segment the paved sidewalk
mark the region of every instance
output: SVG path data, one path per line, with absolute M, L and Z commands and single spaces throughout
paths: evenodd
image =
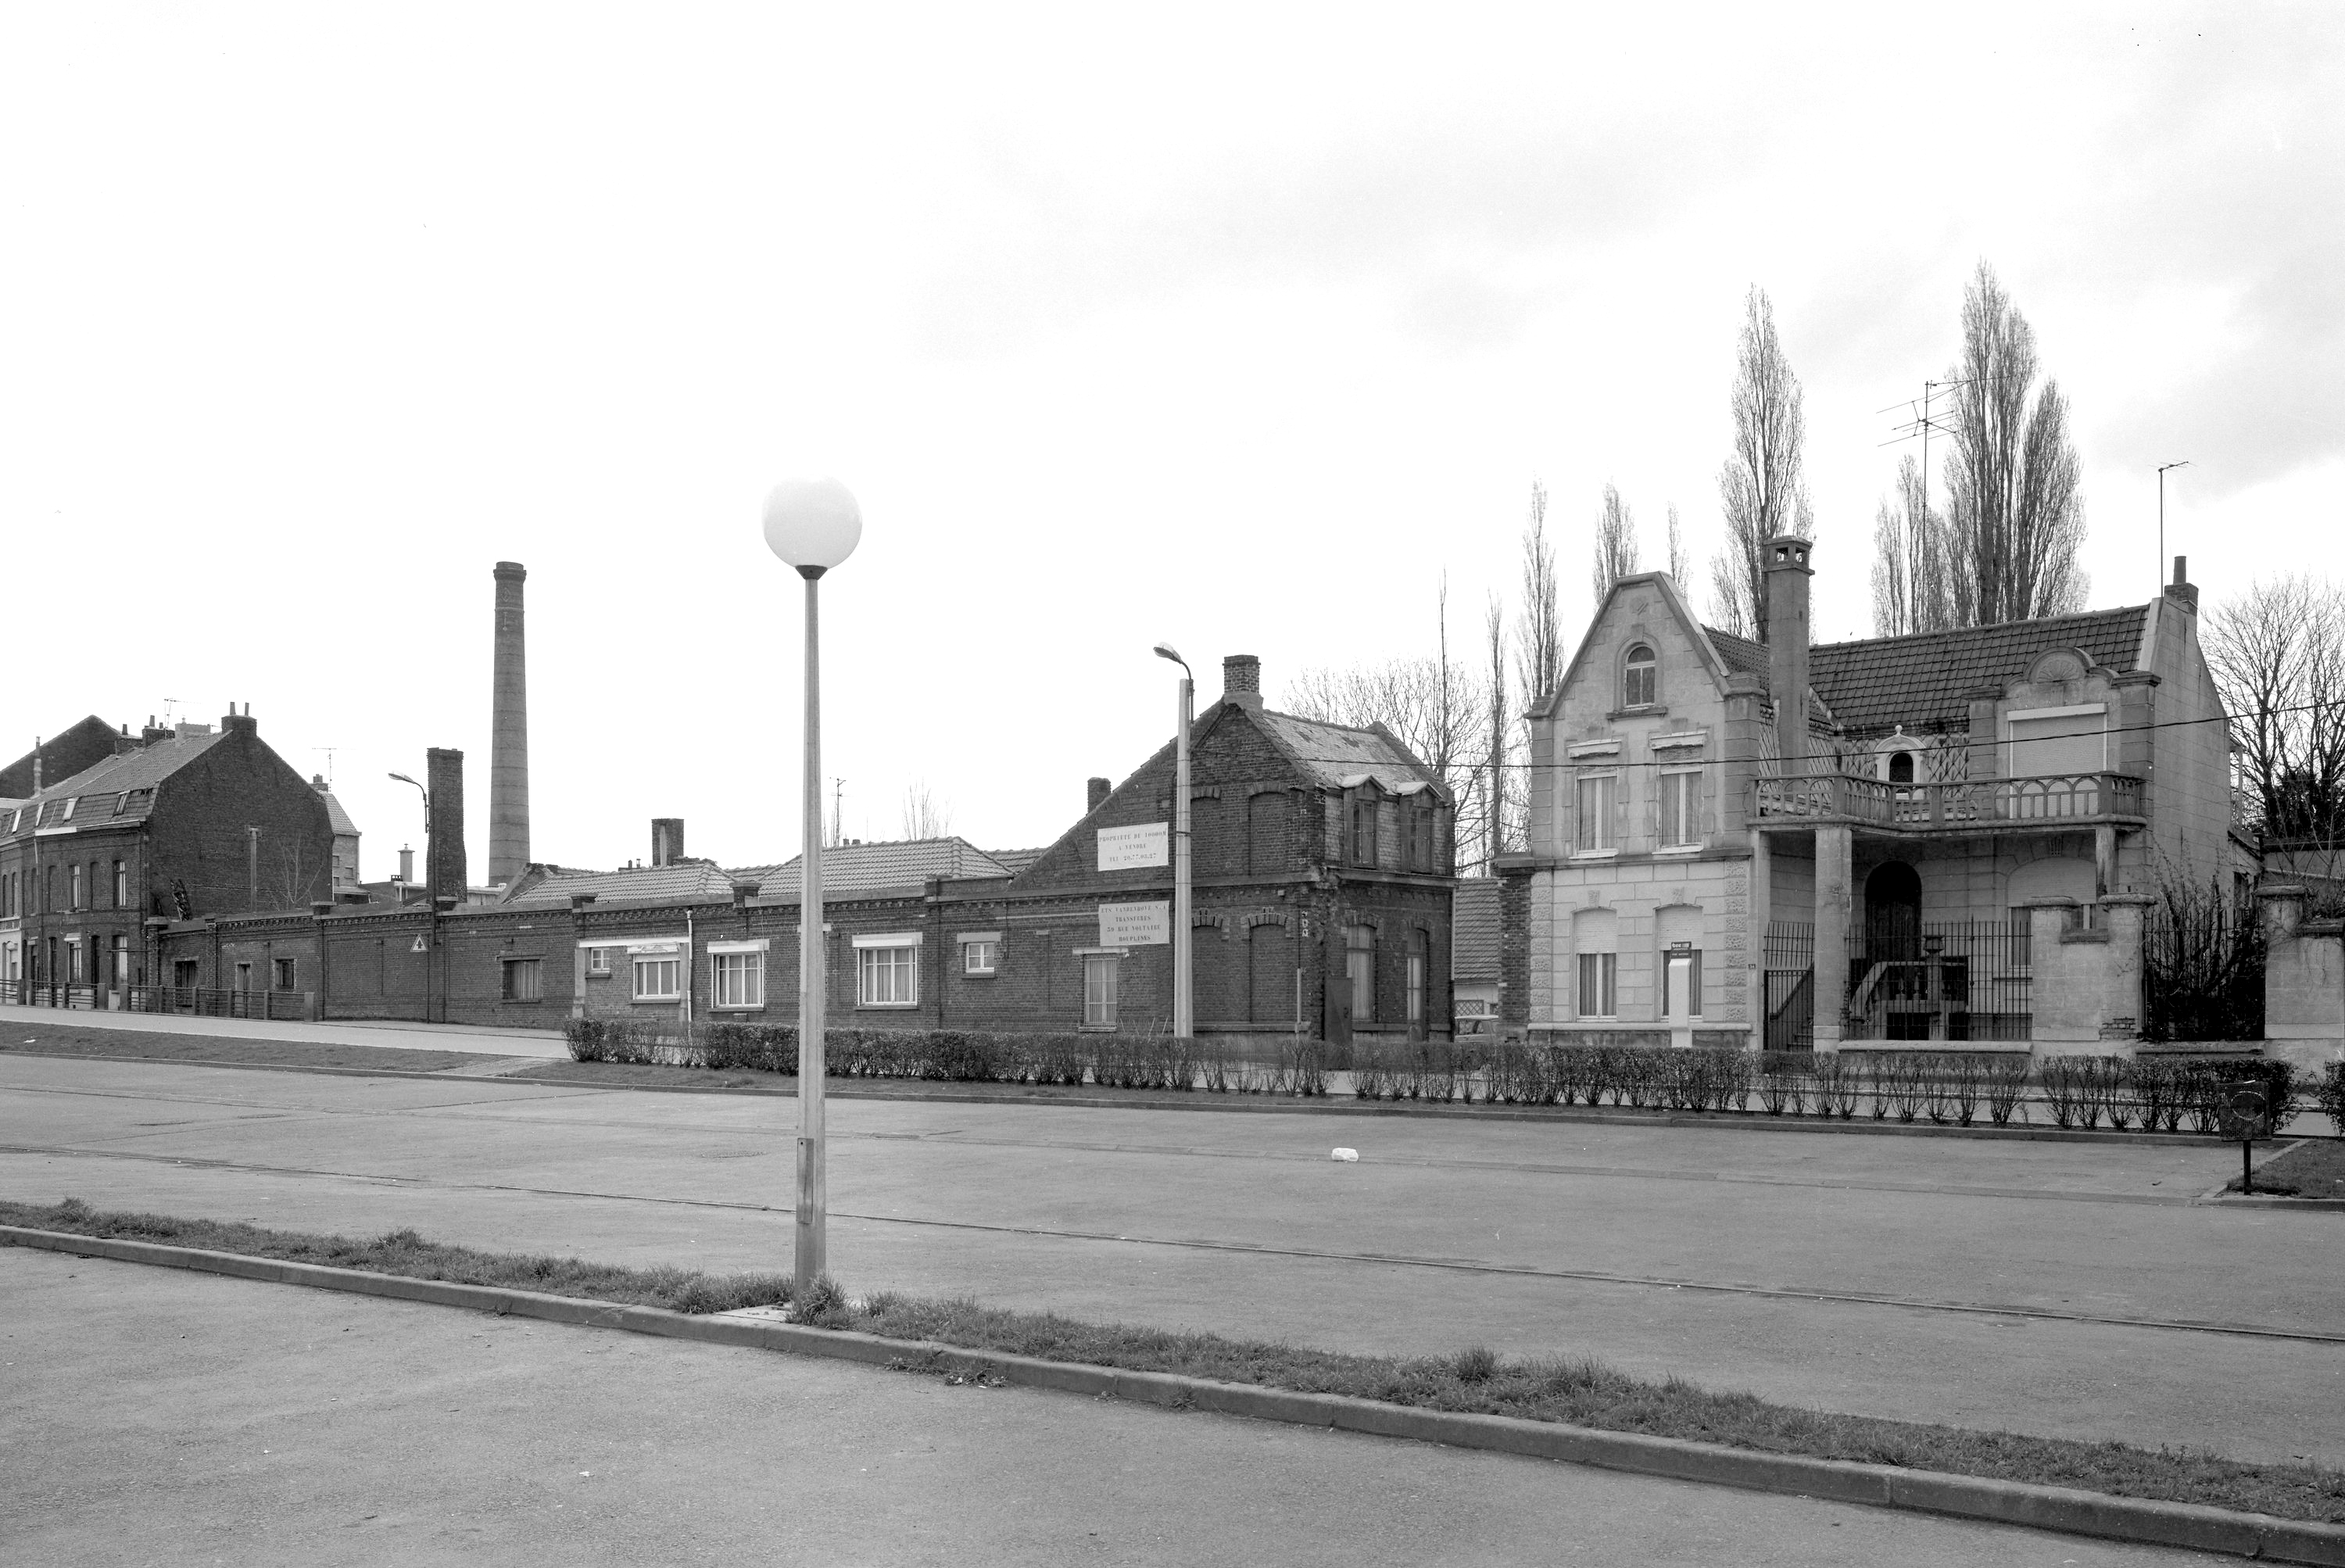
M 0 1006 L 0 1033 L 22 1025 L 25 1033 L 36 1033 L 40 1024 L 229 1039 L 346 1044 L 418 1050 L 471 1052 L 543 1059 L 567 1059 L 569 1054 L 561 1031 L 388 1021 L 290 1022 L 216 1018 L 21 1006 Z
M 0 1370 L 11 1440 L 0 1448 L 0 1561 L 71 1567 L 126 1563 L 636 1564 L 685 1563 L 1327 1565 L 1597 1563 L 2099 1567 L 2225 1562 L 2188 1553 L 1027 1390 L 952 1386 L 934 1377 L 12 1249 L 0 1263 Z

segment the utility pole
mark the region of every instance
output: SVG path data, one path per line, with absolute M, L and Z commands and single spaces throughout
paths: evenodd
M 249 886 L 248 909 L 256 911 L 259 908 L 259 846 L 260 829 L 257 826 L 248 825 L 246 829 L 249 840 Z
M 2157 564 L 2157 574 L 2159 591 L 2162 595 L 2166 579 L 2167 565 L 2165 512 L 2165 476 L 2169 470 L 2190 465 L 2190 459 L 2161 464 L 2157 470 L 2158 484 L 2158 553 Z

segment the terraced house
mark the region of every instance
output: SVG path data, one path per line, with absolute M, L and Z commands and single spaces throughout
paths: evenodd
M 1502 860 L 1508 917 L 1507 1023 L 1533 1035 L 1660 1044 L 1830 1049 L 1851 1044 L 2129 1037 L 2138 1028 L 2139 948 L 2146 889 L 2249 873 L 2252 852 L 2234 833 L 2226 718 L 2198 641 L 2197 596 L 2183 570 L 2155 602 L 2053 619 L 1812 647 L 1808 635 L 1812 542 L 1785 537 L 1769 543 L 1766 642 L 1755 643 L 1701 626 L 1667 575 L 1623 577 L 1599 608 L 1558 687 L 1534 708 L 1529 851 Z

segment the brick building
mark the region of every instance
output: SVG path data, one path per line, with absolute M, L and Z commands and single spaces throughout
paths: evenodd
M 157 951 L 162 926 L 188 917 L 305 907 L 330 895 L 334 834 L 326 799 L 261 740 L 250 715 L 231 713 L 218 726 L 148 727 L 137 740 L 118 733 L 109 755 L 69 777 L 49 780 L 28 799 L 0 808 L 0 979 L 93 988 L 94 999 L 112 1005 L 128 985 L 173 983 Z M 302 974 L 270 965 L 227 973 L 242 989 L 310 989 Z
M 1387 732 L 1318 723 L 1265 709 L 1255 659 L 1243 655 L 1224 661 L 1224 696 L 1197 718 L 1192 743 L 1193 912 L 1197 1033 L 1218 1039 L 1447 1037 L 1451 1012 L 1448 993 L 1452 803 L 1437 779 Z M 530 865 L 492 905 L 324 908 L 310 915 L 206 922 L 168 933 L 174 951 L 210 977 L 233 963 L 274 962 L 305 942 L 329 1016 L 397 1016 L 552 1025 L 574 1013 L 681 1025 L 719 1019 L 795 1022 L 798 954 L 798 862 L 726 870 L 682 856 L 683 823 L 665 818 L 655 825 L 654 864 L 607 873 Z M 990 854 L 959 839 L 830 847 L 824 855 L 829 1017 L 839 1023 L 1161 1033 L 1171 1025 L 1171 945 L 1104 939 L 1101 906 L 1170 903 L 1170 865 L 1101 870 L 1100 832 L 1172 822 L 1174 757 L 1169 742 L 1120 786 L 1091 779 L 1081 817 L 1050 847 Z

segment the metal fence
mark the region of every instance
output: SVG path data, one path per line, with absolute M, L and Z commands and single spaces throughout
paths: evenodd
M 2032 1025 L 2032 972 L 2028 930 L 2023 923 L 1985 921 L 1929 923 L 1898 919 L 1892 911 L 1887 918 L 1871 918 L 1851 958 L 1844 1038 L 1853 1041 L 2016 1041 L 2029 1038 Z
M 146 985 L 115 986 L 41 983 L 0 980 L 0 1004 L 84 1011 L 107 1011 L 259 1020 L 309 1021 L 317 1017 L 315 993 Z
M 2253 911 L 2201 901 L 2201 907 L 2159 908 L 2145 921 L 2143 961 L 2143 1037 L 2156 1043 L 2254 1041 L 2264 1037 L 2267 950 L 2260 924 Z
M 1808 1051 L 1813 1049 L 1813 926 L 1776 921 L 1768 923 L 1763 940 L 1762 955 L 1765 1048 L 1771 1051 Z

